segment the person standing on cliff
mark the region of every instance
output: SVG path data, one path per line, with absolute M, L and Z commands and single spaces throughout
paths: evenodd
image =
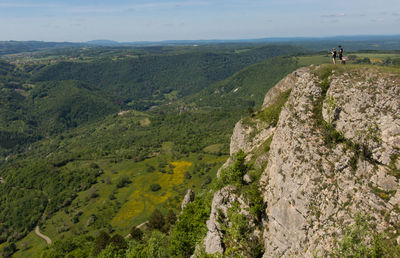
M 332 55 L 332 59 L 334 66 L 336 63 L 336 59 L 337 53 L 335 49 L 336 48 L 332 48 L 331 55 Z
M 339 50 L 339 54 L 338 52 L 339 56 L 339 59 L 341 64 L 344 64 L 343 55 L 343 49 L 341 45 L 338 46 Z

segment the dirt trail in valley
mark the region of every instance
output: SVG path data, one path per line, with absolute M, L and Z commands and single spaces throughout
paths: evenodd
M 52 242 L 52 240 L 47 236 L 41 233 L 39 229 L 39 226 L 36 226 L 35 230 L 35 234 L 46 241 L 49 246 Z

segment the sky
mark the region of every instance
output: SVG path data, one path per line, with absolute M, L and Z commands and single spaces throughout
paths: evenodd
M 319 37 L 345 35 L 387 35 L 400 34 L 400 0 L 337 0 L 333 1 L 319 0 L 0 0 L 0 40 L 24 40 L 84 42 L 91 40 L 105 39 L 123 42 L 144 41 L 218 39 L 244 39 L 282 37 Z

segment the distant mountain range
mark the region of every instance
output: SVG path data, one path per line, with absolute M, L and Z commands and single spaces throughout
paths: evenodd
M 202 40 L 175 40 L 153 41 L 143 41 L 125 42 L 121 42 L 110 40 L 94 40 L 86 42 L 87 44 L 105 46 L 119 46 L 152 45 L 195 45 L 227 43 L 281 43 L 294 42 L 335 41 L 372 41 L 391 40 L 400 41 L 400 35 L 352 35 L 350 36 L 344 36 L 322 37 L 273 37 L 269 38 L 247 39 L 238 39 L 224 40 L 220 39 Z
M 400 50 L 400 35 L 355 35 L 353 36 L 315 37 L 286 37 L 264 38 L 255 39 L 209 40 L 179 40 L 149 41 L 121 42 L 103 39 L 99 40 L 93 40 L 86 42 L 55 42 L 33 41 L 0 41 L 0 55 L 13 54 L 25 52 L 30 52 L 47 49 L 62 48 L 81 47 L 140 47 L 163 46 L 188 46 L 222 44 L 247 44 L 251 45 L 260 44 L 281 44 L 279 43 L 300 45 L 315 51 L 325 50 L 340 44 L 345 45 L 347 51 L 366 50 Z

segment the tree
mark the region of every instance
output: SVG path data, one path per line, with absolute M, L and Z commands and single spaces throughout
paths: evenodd
M 163 215 L 159 209 L 155 209 L 151 215 L 150 214 L 149 220 L 149 224 L 148 224 L 150 229 L 154 230 L 155 229 L 161 230 L 164 226 L 165 222 L 164 216 Z
M 177 220 L 177 216 L 176 215 L 172 209 L 169 209 L 167 214 L 165 218 L 164 232 L 168 232 L 170 230 L 171 226 L 175 224 Z
M 136 226 L 134 226 L 131 230 L 130 234 L 131 234 L 132 239 L 139 241 L 141 241 L 143 237 L 143 231 L 139 228 Z
M 177 220 L 177 216 L 176 215 L 172 209 L 169 209 L 167 214 L 166 217 L 166 223 L 171 224 L 169 225 L 173 225 L 175 224 Z
M 110 239 L 109 244 L 110 244 L 114 245 L 116 249 L 123 250 L 128 248 L 127 242 L 125 240 L 121 235 L 117 234 L 116 234 Z
M 151 236 L 148 240 L 147 242 L 147 246 L 145 250 L 147 258 L 148 257 L 152 257 L 163 258 L 170 257 L 168 251 L 168 245 L 169 245 L 168 241 L 168 237 L 164 234 L 156 230 L 152 232 Z
M 96 239 L 94 247 L 92 252 L 93 256 L 98 256 L 100 253 L 107 245 L 109 243 L 110 237 L 105 231 L 100 231 L 98 236 Z
M 117 188 L 121 188 L 125 186 L 130 183 L 131 183 L 131 182 L 128 176 L 124 175 L 123 175 L 119 177 L 117 181 L 117 185 L 116 183 Z

